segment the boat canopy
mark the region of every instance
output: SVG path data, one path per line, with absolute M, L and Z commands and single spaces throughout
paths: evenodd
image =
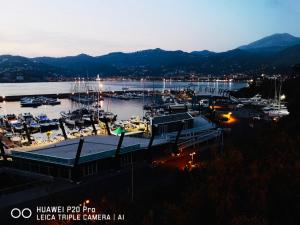
M 116 135 L 121 135 L 122 132 L 126 132 L 124 128 L 120 127 L 119 127 L 113 131 L 111 132 Z

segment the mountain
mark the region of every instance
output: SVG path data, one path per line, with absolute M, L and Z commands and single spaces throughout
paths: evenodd
M 204 50 L 200 51 L 192 51 L 191 54 L 199 55 L 204 56 L 210 56 L 216 54 L 216 52 L 214 52 L 207 50 Z
M 287 33 L 283 33 L 279 34 L 274 34 L 263 38 L 251 43 L 250 44 L 241 46 L 239 49 L 250 51 L 254 51 L 259 52 L 257 51 L 266 52 L 277 52 L 286 48 L 289 47 L 300 44 L 300 38 Z
M 173 66 L 179 66 L 192 63 L 197 61 L 198 57 L 188 53 L 179 50 L 175 51 L 168 51 L 158 48 L 152 49 L 134 52 L 132 53 L 113 53 L 106 55 L 97 57 L 97 60 L 105 64 L 109 63 L 119 67 L 148 67 L 153 68 Z
M 281 51 L 277 54 L 274 56 L 276 56 L 273 62 L 276 65 L 286 65 L 286 66 L 290 65 L 294 65 L 300 63 L 300 44 L 290 47 L 287 48 Z
M 0 56 L 0 81 L 8 82 L 17 81 L 31 81 L 50 80 L 58 77 L 93 76 L 99 74 L 103 76 L 172 76 L 180 74 L 183 75 L 190 73 L 221 75 L 231 73 L 246 73 L 254 75 L 264 73 L 292 73 L 296 64 L 300 64 L 300 43 L 298 38 L 288 34 L 274 34 L 244 46 L 224 52 L 217 53 L 206 50 L 200 51 L 186 52 L 179 50 L 173 51 L 169 51 L 158 48 L 139 51 L 130 53 L 116 52 L 94 57 L 84 54 L 75 56 L 57 57 L 43 57 L 29 58 L 17 56 L 4 55 Z
M 66 74 L 67 73 L 73 74 L 76 73 L 85 74 L 89 72 L 94 73 L 98 71 L 99 70 L 99 66 L 96 59 L 94 57 L 84 54 L 79 54 L 81 55 L 73 56 L 69 56 L 57 58 L 53 57 L 41 57 L 33 58 L 32 60 L 64 70 Z
M 46 79 L 44 78 L 49 76 L 53 77 L 62 72 L 61 70 L 55 67 L 35 61 L 25 57 L 20 56 L 2 55 L 0 57 L 0 81 L 7 81 L 11 82 L 15 81 L 19 79 L 29 81 L 41 81 Z

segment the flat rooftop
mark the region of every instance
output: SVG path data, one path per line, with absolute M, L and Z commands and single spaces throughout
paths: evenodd
M 75 139 L 71 139 L 67 140 L 57 143 L 42 147 L 34 147 L 29 151 L 23 151 L 22 148 L 11 150 L 12 156 L 34 160 L 64 165 L 73 165 L 78 147 L 79 142 L 79 138 Z M 84 137 L 84 141 L 79 162 L 80 163 L 96 160 L 104 158 L 114 157 L 120 137 L 116 136 L 88 136 Z M 120 154 L 124 154 L 130 152 L 137 151 L 143 149 L 147 147 L 149 143 L 149 139 L 143 138 L 138 138 L 125 136 L 120 150 Z M 167 140 L 159 139 L 154 139 L 153 145 L 158 145 L 165 144 Z
M 193 120 L 193 117 L 187 112 L 182 112 L 184 113 L 179 113 L 166 115 L 156 116 L 151 119 L 151 124 L 154 125 L 171 123 L 178 122 L 186 120 Z

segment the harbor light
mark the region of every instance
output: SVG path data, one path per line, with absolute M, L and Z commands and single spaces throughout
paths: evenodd
M 228 112 L 227 114 L 222 114 L 221 117 L 226 120 L 222 120 L 223 123 L 230 124 L 236 122 L 236 117 L 235 119 L 233 115 L 232 117 L 232 112 Z
M 5 99 L 5 95 L 3 95 L 2 97 L 3 101 Z
M 280 96 L 280 100 L 284 100 L 286 97 L 284 94 Z

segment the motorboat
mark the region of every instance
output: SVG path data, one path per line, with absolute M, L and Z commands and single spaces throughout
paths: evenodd
M 16 120 L 12 121 L 11 120 L 10 124 L 14 132 L 16 132 L 21 133 L 22 132 L 24 127 L 23 126 L 21 122 L 22 121 Z
M 42 101 L 38 100 L 40 99 L 31 98 L 27 98 L 22 100 L 21 99 L 20 105 L 21 103 L 21 107 L 37 107 L 42 105 Z
M 5 120 L 9 122 L 15 120 L 17 120 L 17 118 L 15 114 L 6 114 L 5 116 Z
M 50 127 L 53 129 L 58 129 L 59 127 L 59 120 L 57 119 L 54 119 L 50 120 Z
M 29 128 L 31 133 L 35 133 L 40 131 L 40 124 L 37 122 L 33 120 L 29 122 Z
M 50 99 L 50 98 L 45 102 L 49 105 L 58 105 L 62 103 L 56 99 Z
M 30 113 L 23 113 L 18 116 L 18 117 L 22 122 L 26 123 L 31 133 L 34 133 L 39 131 L 40 130 L 40 126 L 35 120 L 32 114 Z
M 250 98 L 240 98 L 238 99 L 240 103 L 245 104 L 247 104 L 259 106 L 265 106 L 270 103 L 269 102 L 267 99 L 261 98 L 263 97 L 259 94 L 256 94 L 256 95 Z
M 202 99 L 199 101 L 199 105 L 202 107 L 209 107 L 209 99 Z
M 51 120 L 46 116 L 48 115 L 41 113 L 43 114 L 39 114 L 36 118 L 36 120 L 40 126 L 40 128 L 42 132 L 45 131 L 51 130 Z

